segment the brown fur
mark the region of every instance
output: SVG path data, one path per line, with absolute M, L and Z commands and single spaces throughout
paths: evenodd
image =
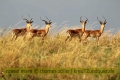
M 100 33 L 100 30 L 87 30 L 83 33 L 88 37 L 100 37 L 102 33 Z
M 46 35 L 47 33 L 46 34 L 45 30 L 41 30 L 34 29 L 30 30 L 30 33 L 32 33 L 34 37 L 35 36 L 41 37 Z
M 40 16 L 40 19 L 45 22 L 46 26 L 47 27 L 43 30 L 41 30 L 33 29 L 29 31 L 30 36 L 29 40 L 30 40 L 34 37 L 42 37 L 43 40 L 44 38 L 47 34 L 49 31 L 50 26 L 51 28 L 51 22 L 52 24 L 51 19 L 50 21 L 47 17 L 46 16 L 47 20 L 49 20 L 49 21 L 43 20 L 41 18 Z
M 19 36 L 24 36 L 24 40 L 27 33 L 28 31 L 29 33 L 30 28 L 32 25 L 32 23 L 27 23 L 27 24 L 26 28 L 17 29 L 13 29 L 12 32 L 12 41 L 14 39 L 15 41 L 18 37 Z
M 69 36 L 68 35 L 66 39 L 65 42 L 69 39 L 70 40 L 72 40 L 73 37 L 78 37 L 81 43 L 81 38 L 85 30 L 86 22 L 87 24 L 88 19 L 86 17 L 86 21 L 80 20 L 80 21 L 82 24 L 82 28 L 80 29 L 71 30 L 71 29 L 66 32 L 70 35 Z
M 99 21 L 101 25 L 101 26 L 100 30 L 85 30 L 84 32 L 84 36 L 83 40 L 88 39 L 86 38 L 91 37 L 96 38 L 97 44 L 98 46 L 99 44 L 99 38 L 103 32 L 104 30 L 105 24 L 107 23 L 106 20 L 103 22 L 99 20 Z
M 24 34 L 24 38 L 25 40 L 26 33 L 30 31 L 30 27 L 31 27 L 33 22 L 32 19 L 32 18 L 29 20 L 25 18 L 24 19 L 22 14 L 22 19 L 27 21 L 25 22 L 27 23 L 26 26 L 26 28 L 17 29 L 13 29 L 12 32 L 12 40 L 15 39 L 15 41 L 18 37 L 19 36 L 23 36 Z M 29 15 L 28 13 L 29 17 L 31 16 Z
M 47 34 L 49 31 L 50 26 L 51 28 L 50 24 L 46 24 L 46 26 L 45 30 L 40 30 L 34 29 L 30 30 L 29 34 L 30 32 L 30 36 L 29 40 L 30 40 L 34 37 L 42 37 L 43 40 L 44 38 Z
M 14 39 L 15 41 L 18 37 L 19 36 L 24 36 L 26 34 L 27 30 L 26 28 L 21 28 L 23 29 L 16 29 L 12 30 L 12 41 Z
M 21 28 L 23 29 L 15 29 L 11 31 L 14 33 L 16 34 L 14 35 L 24 35 L 26 32 L 27 31 L 26 28 Z

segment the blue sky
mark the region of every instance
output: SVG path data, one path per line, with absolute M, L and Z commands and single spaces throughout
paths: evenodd
M 97 17 L 98 15 L 99 19 L 103 21 L 104 20 L 102 16 L 106 17 L 107 23 L 105 28 L 108 29 L 113 29 L 111 28 L 119 29 L 120 25 L 120 0 L 1 0 L 0 3 L 0 27 L 5 27 L 14 26 L 14 25 L 22 20 L 22 13 L 25 18 L 29 18 L 28 15 L 29 13 L 33 20 L 33 24 L 39 25 L 41 26 L 45 24 L 41 21 L 40 22 L 40 17 L 44 20 L 46 15 L 49 19 L 51 19 L 53 23 L 57 23 L 57 25 L 60 25 L 62 22 L 67 21 L 68 21 L 67 23 L 69 26 L 80 25 L 79 19 L 80 21 L 80 16 L 85 16 L 89 19 L 89 21 L 87 25 L 90 25 L 97 21 Z M 25 21 L 23 21 L 17 26 L 21 26 L 25 25 Z M 98 29 L 99 29 L 99 26 L 95 28 Z M 95 23 L 98 25 L 99 25 L 99 23 Z M 82 18 L 85 19 L 84 17 Z

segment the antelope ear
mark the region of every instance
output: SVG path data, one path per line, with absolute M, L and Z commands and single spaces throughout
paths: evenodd
M 106 21 L 105 24 L 107 23 Z
M 46 20 L 45 24 L 47 25 L 48 23 Z
M 87 23 L 87 20 L 84 22 Z
M 33 21 L 30 22 L 33 23 Z
M 26 21 L 26 23 L 29 23 L 29 21 Z
M 83 22 L 81 21 L 80 21 L 81 23 Z
M 100 24 L 102 24 L 102 21 L 100 21 Z

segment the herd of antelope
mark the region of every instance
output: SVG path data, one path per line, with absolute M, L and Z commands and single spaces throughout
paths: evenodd
M 104 22 L 103 22 L 99 20 L 98 19 L 98 16 L 97 19 L 99 22 L 101 26 L 100 29 L 101 30 L 85 30 L 86 22 L 87 24 L 88 20 L 85 16 L 86 20 L 85 21 L 81 19 L 82 17 L 81 15 L 80 20 L 81 25 L 82 23 L 82 28 L 78 29 L 73 29 L 75 30 L 71 29 L 67 30 L 67 32 L 69 35 L 69 37 L 68 35 L 65 41 L 66 42 L 69 38 L 69 41 L 72 40 L 73 37 L 78 37 L 80 42 L 82 41 L 80 40 L 85 40 L 87 39 L 85 38 L 91 37 L 96 38 L 97 44 L 98 46 L 99 44 L 99 38 L 103 32 L 104 30 L 104 29 L 106 22 L 107 24 L 106 19 L 103 17 L 105 20 Z M 46 26 L 46 27 L 47 28 L 38 30 L 36 29 L 30 29 L 32 25 L 33 21 L 31 20 L 34 18 L 30 18 L 30 20 L 26 19 L 25 17 L 24 19 L 22 15 L 22 19 L 27 21 L 25 22 L 27 23 L 26 26 L 26 28 L 17 29 L 13 29 L 12 32 L 12 41 L 14 39 L 15 40 L 20 36 L 24 36 L 24 39 L 27 33 L 30 35 L 29 40 L 30 40 L 34 37 L 42 37 L 43 40 L 44 38 L 47 34 L 49 31 L 50 26 L 51 28 L 51 22 L 52 24 L 51 19 L 50 21 L 47 17 L 45 18 L 49 21 L 43 20 L 42 20 L 40 16 L 40 19 L 45 22 Z M 84 35 L 83 39 L 82 38 L 83 34 Z M 30 16 L 28 13 L 29 17 L 30 17 Z

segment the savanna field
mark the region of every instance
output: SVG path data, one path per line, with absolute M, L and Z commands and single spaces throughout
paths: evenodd
M 23 37 L 20 37 L 16 40 L 11 41 L 11 29 L 9 30 L 10 29 L 5 30 L 3 34 L 1 32 L 0 41 L 0 79 L 3 80 L 120 80 L 120 31 L 119 31 L 114 34 L 112 34 L 109 30 L 105 30 L 101 37 L 100 38 L 100 43 L 98 47 L 96 44 L 96 39 L 90 38 L 89 38 L 85 41 L 79 42 L 78 38 L 71 39 L 73 40 L 71 41 L 67 41 L 65 44 L 66 35 L 67 37 L 66 30 L 68 29 L 64 28 L 59 31 L 60 32 L 55 31 L 54 26 L 50 31 L 48 35 L 46 36 L 44 40 L 40 40 L 42 39 L 39 37 L 32 38 L 34 39 L 30 41 L 27 40 L 29 36 L 27 36 L 25 41 L 24 42 Z M 115 74 L 20 74 L 22 75 L 14 74 L 4 74 L 3 71 L 6 68 L 117 68 L 119 71 Z

